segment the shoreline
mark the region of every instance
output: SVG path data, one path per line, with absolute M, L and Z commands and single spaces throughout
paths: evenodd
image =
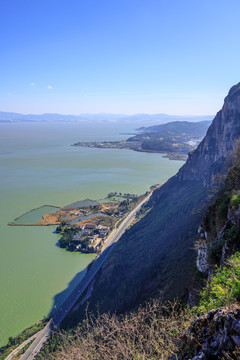
M 104 246 L 109 233 L 114 229 L 121 224 L 128 215 L 134 208 L 148 193 L 139 195 L 119 192 L 110 192 L 104 199 L 96 200 L 92 200 L 88 199 L 76 201 L 70 204 L 61 207 L 50 205 L 43 205 L 32 209 L 14 219 L 14 221 L 8 223 L 9 226 L 55 226 L 55 232 L 60 235 L 59 242 L 59 247 L 71 252 L 79 252 L 83 254 L 90 254 L 92 253 L 99 254 Z M 17 220 L 22 218 L 24 222 L 24 215 L 33 213 L 33 220 L 39 220 L 35 223 L 18 223 Z M 46 213 L 34 214 L 34 211 L 46 208 Z M 26 218 L 31 222 L 31 215 Z M 42 219 L 39 221 L 40 214 Z
M 38 207 L 32 209 L 28 211 L 27 211 L 21 215 L 17 217 L 12 221 L 7 224 L 10 226 L 37 226 L 37 222 L 36 224 L 26 224 L 16 223 L 17 219 L 18 220 L 29 213 L 42 208 L 45 207 L 50 207 L 58 209 L 60 209 L 62 208 L 54 205 L 43 204 L 45 205 L 42 205 Z
M 134 223 L 134 219 L 137 213 L 150 198 L 154 190 L 154 188 L 141 197 L 144 198 L 129 212 L 125 216 L 121 225 L 121 230 L 114 227 L 107 237 L 105 245 L 92 261 L 87 266 L 87 270 L 85 275 L 61 306 L 52 316 L 47 324 L 40 332 L 35 334 L 34 337 L 33 344 L 30 339 L 26 340 L 29 346 L 24 353 L 27 357 L 32 353 L 36 354 L 36 348 L 38 353 L 39 352 L 56 328 L 65 318 L 69 314 L 74 310 L 76 305 L 78 306 L 82 305 L 89 298 L 88 293 L 85 295 L 86 290 L 90 287 L 96 275 L 111 252 L 117 242 L 128 228 Z M 24 344 L 22 343 L 9 354 L 6 355 L 11 359 L 22 349 Z M 1 348 L 9 349 L 8 345 Z M 38 323 L 43 322 L 45 319 L 41 319 Z M 37 348 L 40 343 L 39 350 Z M 96 269 L 93 268 L 98 265 Z M 21 332 L 22 334 L 26 329 Z
M 102 142 L 78 142 L 70 146 L 77 147 L 85 147 L 89 148 L 106 149 L 118 149 L 131 150 L 139 152 L 152 153 L 156 153 L 163 154 L 165 158 L 167 158 L 170 160 L 182 161 L 186 161 L 188 157 L 188 154 L 181 153 L 177 152 L 173 152 L 160 150 L 154 150 L 143 149 L 137 145 L 130 142 L 123 141 L 109 142 L 104 141 Z

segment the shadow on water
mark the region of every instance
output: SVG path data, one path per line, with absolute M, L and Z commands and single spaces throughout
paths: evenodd
M 60 238 L 56 243 L 55 245 L 60 248 Z
M 76 287 L 78 285 L 85 275 L 87 271 L 87 266 L 85 269 L 76 274 L 72 280 L 69 283 L 66 289 L 61 292 L 57 294 L 53 297 L 53 302 L 52 307 L 48 315 L 49 318 L 53 316 L 53 315 L 60 307 L 68 297 L 71 293 Z
M 52 308 L 48 315 L 48 317 L 54 316 L 56 319 L 59 318 L 59 313 L 61 313 L 61 308 L 66 305 L 69 311 L 75 301 L 72 302 L 73 299 L 78 297 L 82 295 L 97 273 L 102 266 L 105 261 L 116 244 L 116 242 L 104 250 L 101 254 L 96 260 L 88 265 L 84 270 L 75 275 L 73 279 L 69 283 L 67 288 L 54 296 Z M 90 268 L 88 266 L 91 264 Z M 82 282 L 81 280 L 84 278 Z

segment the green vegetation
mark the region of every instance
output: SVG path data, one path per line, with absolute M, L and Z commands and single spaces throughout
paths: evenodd
M 207 311 L 218 307 L 227 306 L 236 302 L 240 301 L 240 253 L 238 252 L 231 257 L 223 268 L 217 268 L 215 275 L 203 290 L 201 294 L 201 298 L 199 310 L 203 311 Z
M 126 193 L 122 194 L 121 192 L 117 193 L 118 192 L 111 192 L 107 195 L 106 199 L 110 201 L 114 201 L 119 202 L 126 200 L 125 199 L 130 201 L 138 198 L 139 197 L 135 194 Z
M 209 250 L 209 254 L 210 260 L 213 265 L 219 265 L 222 255 L 223 248 L 225 243 L 228 242 L 228 248 L 230 248 L 228 256 L 229 256 L 240 249 L 239 244 L 237 240 L 240 235 L 240 229 L 237 221 L 236 221 L 237 212 L 240 202 L 240 167 L 238 159 L 233 166 L 229 170 L 222 189 L 214 203 L 210 206 L 206 215 L 203 221 L 204 228 L 208 233 L 208 238 L 207 242 Z M 231 218 L 236 219 L 234 220 L 229 220 L 229 213 Z M 240 158 L 238 154 L 236 159 Z
M 38 359 L 75 360 L 96 360 L 100 359 L 111 360 L 119 359 L 123 360 L 127 359 L 132 360 L 138 359 L 143 360 L 149 359 L 154 360 L 165 360 L 177 353 L 179 342 L 182 338 L 190 324 L 201 314 L 218 307 L 228 306 L 237 302 L 240 300 L 240 253 L 236 253 L 228 261 L 225 267 L 221 269 L 217 267 L 216 273 L 204 288 L 201 293 L 201 300 L 199 306 L 191 308 L 188 306 L 182 307 L 178 301 L 163 305 L 160 299 L 152 300 L 139 308 L 123 316 L 119 316 L 107 314 L 100 315 L 96 317 L 89 316 L 73 330 L 63 331 L 59 335 L 54 335 L 41 354 Z
M 56 232 L 59 233 L 63 232 L 67 225 L 68 227 L 69 223 L 69 222 L 64 220 L 62 221 L 61 222 L 58 226 L 57 225 Z
M 59 242 L 60 246 L 60 247 L 65 248 L 70 251 L 80 251 L 86 253 L 92 252 L 96 252 L 96 251 L 91 244 L 91 242 L 92 236 L 98 233 L 98 229 L 91 231 L 93 232 L 84 233 L 84 231 L 81 231 L 81 227 L 72 226 L 72 227 L 64 229 L 63 234 Z M 77 240 L 73 239 L 74 235 L 78 233 L 82 232 L 81 237 L 81 239 Z M 79 245 L 80 247 L 77 246 Z
M 229 229 L 227 231 L 227 237 L 230 239 L 235 239 L 237 235 L 237 232 L 236 225 L 234 225 Z
M 231 204 L 235 209 L 239 206 L 240 200 L 240 192 L 237 192 L 239 193 L 233 195 L 231 199 Z
M 10 337 L 6 346 L 0 348 L 0 360 L 4 360 L 11 352 L 25 341 L 44 328 L 45 325 L 47 324 L 48 320 L 47 318 L 42 318 L 44 319 L 39 322 L 34 324 L 27 328 L 18 335 L 15 337 Z M 29 346 L 30 344 L 26 345 Z
M 75 234 L 81 230 L 81 228 L 72 226 L 73 227 L 65 227 L 63 231 L 63 234 L 59 242 L 60 246 L 60 247 L 65 248 L 72 249 L 73 251 L 75 247 L 73 242 L 72 239 Z

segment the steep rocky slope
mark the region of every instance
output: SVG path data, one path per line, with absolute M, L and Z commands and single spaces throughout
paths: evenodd
M 210 277 L 214 269 L 215 265 L 223 265 L 228 258 L 236 252 L 240 250 L 240 155 L 238 152 L 237 157 L 237 162 L 230 168 L 226 178 L 224 187 L 217 199 L 209 208 L 198 230 L 199 235 L 196 242 L 197 254 L 197 266 L 200 272 L 206 274 Z
M 207 207 L 213 200 L 215 187 L 218 182 L 218 174 L 225 175 L 231 163 L 229 159 L 233 156 L 234 149 L 240 136 L 240 83 L 231 88 L 228 95 L 225 99 L 222 110 L 218 112 L 204 139 L 193 153 L 189 155 L 189 159 L 179 171 L 177 175 L 173 177 L 159 189 L 154 192 L 149 202 L 151 209 L 145 217 L 128 231 L 120 240 L 106 263 L 97 277 L 94 286 L 89 305 L 89 309 L 95 311 L 97 305 L 100 312 L 105 311 L 112 311 L 123 312 L 132 308 L 152 296 L 159 295 L 164 299 L 180 296 L 187 298 L 187 289 L 190 285 L 192 280 L 192 271 L 195 261 L 194 242 L 197 235 L 197 231 Z M 75 320 L 79 317 L 75 313 Z
M 228 95 L 225 99 L 223 107 L 217 114 L 208 130 L 207 134 L 196 150 L 190 155 L 188 161 L 179 171 L 178 176 L 182 181 L 189 180 L 201 181 L 204 185 L 209 186 L 213 183 L 214 175 L 226 173 L 226 170 L 229 165 L 227 160 L 231 157 L 233 150 L 240 135 L 240 83 L 231 88 Z

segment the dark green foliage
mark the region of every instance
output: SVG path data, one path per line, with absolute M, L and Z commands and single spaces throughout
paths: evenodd
M 75 246 L 76 242 L 73 243 L 72 239 L 75 234 L 81 230 L 81 228 L 77 227 L 72 227 L 68 228 L 65 228 L 62 236 L 59 243 L 60 243 L 60 247 L 65 248 L 73 249 Z
M 56 231 L 58 233 L 62 233 L 60 232 L 64 231 L 65 227 L 70 224 L 69 223 L 69 222 L 64 220 L 57 226 Z
M 220 204 L 218 206 L 218 210 L 221 217 L 225 219 L 227 216 L 229 201 L 230 200 L 228 195 L 225 193 L 222 197 L 221 199 L 220 197 Z
M 239 245 L 235 241 L 239 235 L 239 227 L 229 224 L 228 216 L 228 212 L 231 208 L 231 211 L 236 211 L 240 203 L 240 164 L 235 164 L 230 168 L 226 177 L 224 186 L 215 202 L 209 208 L 207 213 L 204 218 L 203 222 L 205 229 L 209 232 L 208 239 L 210 239 L 209 250 L 210 259 L 213 264 L 219 265 L 222 254 L 222 250 L 224 245 L 226 241 L 231 241 L 230 255 L 239 249 Z M 225 232 L 221 239 L 218 239 L 217 236 L 225 225 Z
M 213 241 L 210 243 L 209 250 L 209 256 L 212 262 L 212 263 L 216 264 L 220 264 L 219 263 L 221 259 L 222 253 L 222 249 L 226 240 L 223 237 L 222 239 L 217 241 Z
M 216 227 L 216 220 L 214 216 L 210 216 L 210 228 L 214 236 L 218 235 L 217 234 Z
M 236 225 L 234 225 L 229 229 L 227 231 L 227 235 L 229 239 L 233 239 L 236 238 L 237 234 Z

